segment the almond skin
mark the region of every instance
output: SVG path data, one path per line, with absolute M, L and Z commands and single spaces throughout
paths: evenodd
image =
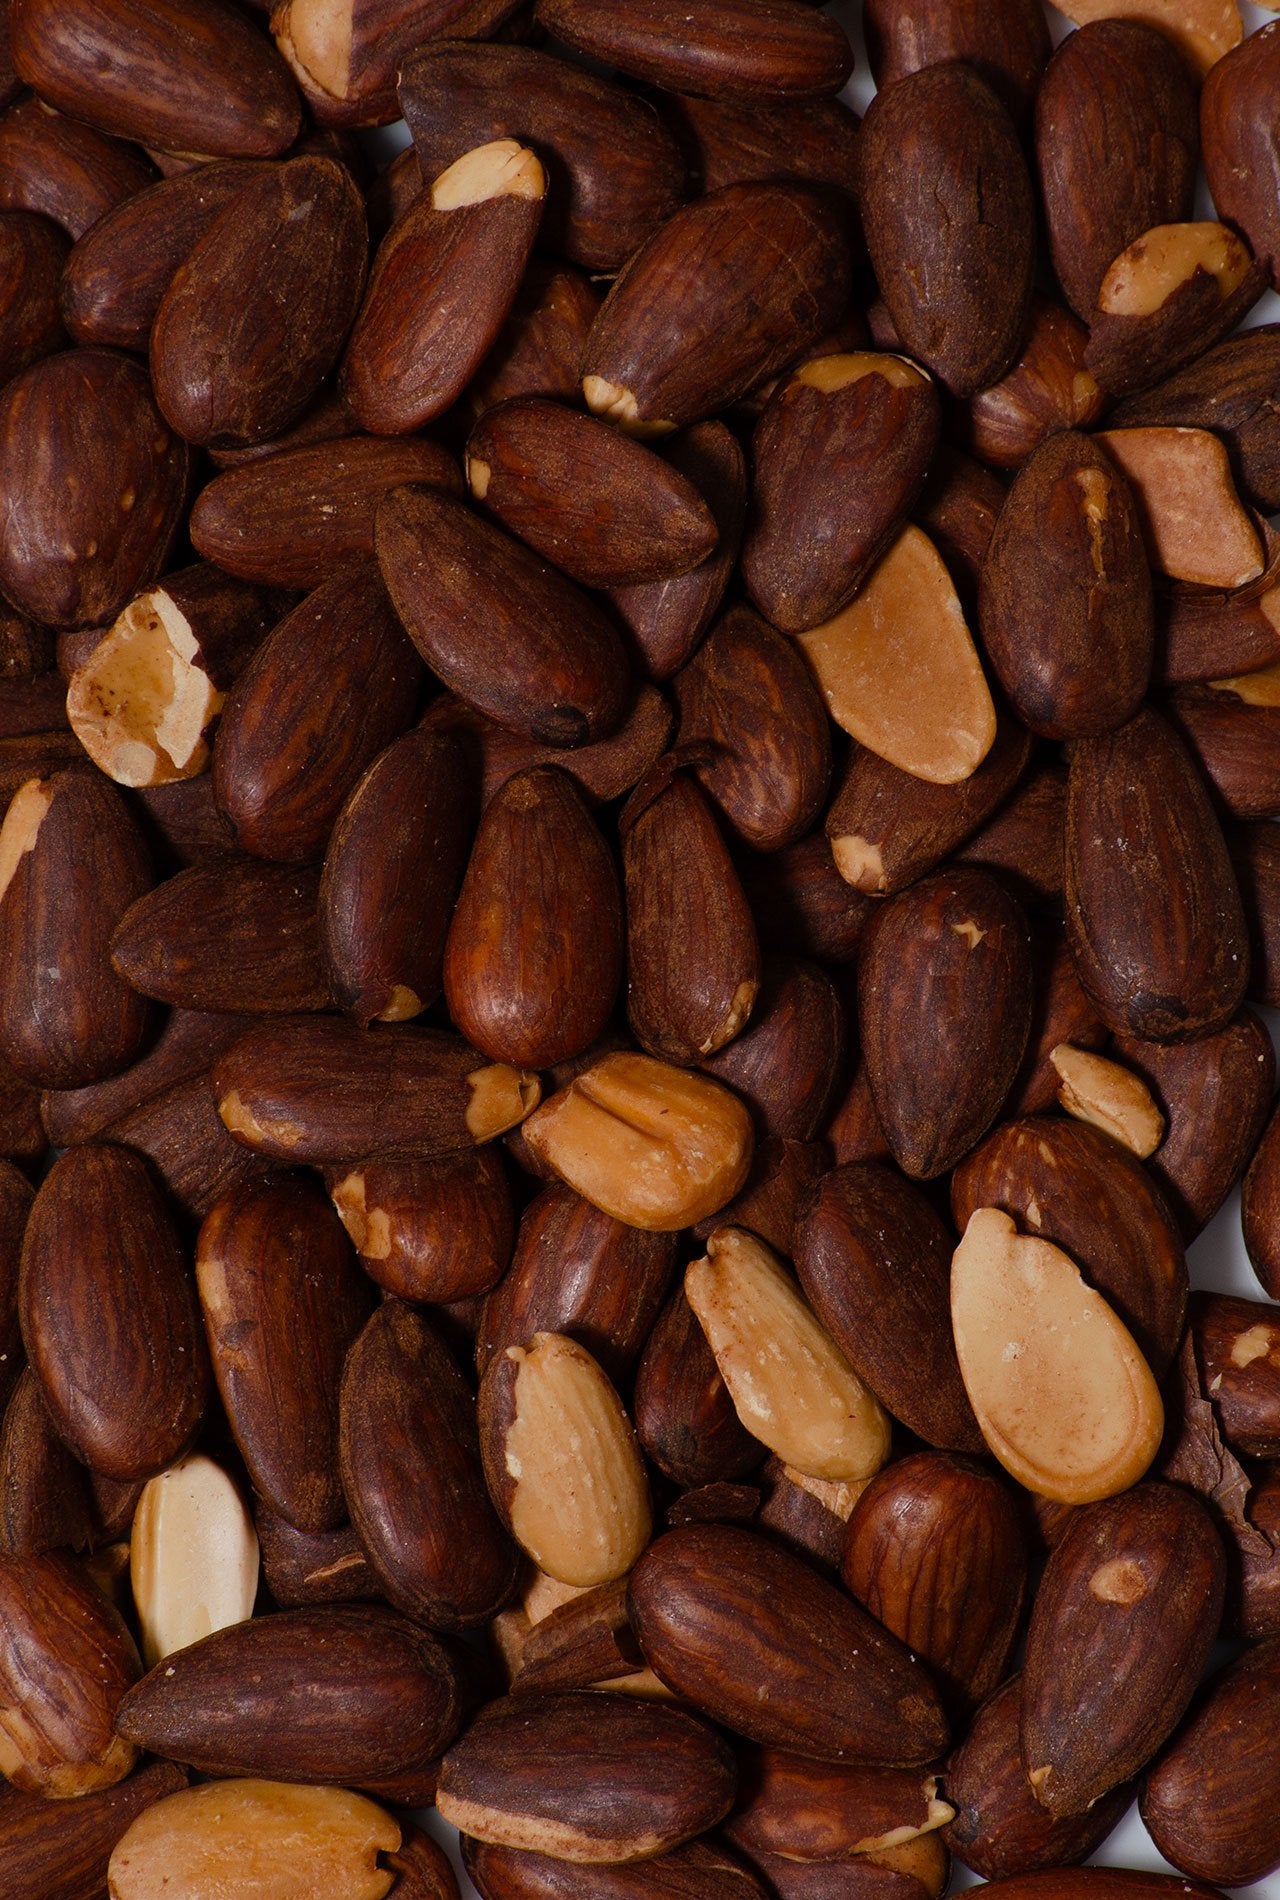
M 14 376 L 62 346 L 65 340 L 58 288 L 68 256 L 67 236 L 49 220 L 28 212 L 0 213 L 0 257 L 3 261 L 4 288 L 0 295 L 0 360 Z
M 154 182 L 155 170 L 134 147 L 54 110 L 33 96 L 10 103 L 0 122 L 0 209 L 25 210 L 48 216 L 76 241 L 104 214 Z
M 694 1842 L 649 1861 L 591 1867 L 587 1872 L 573 1863 L 464 1838 L 464 1864 L 481 1892 L 502 1900 L 642 1900 L 645 1895 L 657 1900 L 763 1900 L 764 1887 L 734 1858 L 705 1841 Z
M 952 59 L 963 59 L 976 68 L 1017 119 L 1026 113 L 1052 49 L 1042 10 L 1031 0 L 1002 0 L 992 7 L 979 0 L 917 0 L 905 9 L 890 0 L 868 0 L 864 22 L 869 62 L 878 87 L 885 88 L 911 72 Z
M 575 50 L 614 65 L 629 75 L 670 90 L 716 96 L 801 98 L 839 92 L 849 75 L 854 57 L 842 27 L 789 0 L 727 0 L 714 20 L 692 21 L 668 0 L 538 0 L 538 22 Z
M 57 1809 L 57 1828 L 50 1827 L 51 1811 L 44 1796 L 6 1787 L 0 1803 L 0 1836 L 3 1840 L 6 1863 L 24 1893 L 57 1893 L 60 1885 L 68 1894 L 105 1893 L 108 1862 L 114 1846 L 141 1811 L 187 1785 L 186 1771 L 173 1763 L 155 1762 L 140 1769 L 112 1788 L 85 1795 Z
M 373 1157 L 350 1168 L 339 1166 L 325 1171 L 330 1195 L 369 1276 L 386 1291 L 406 1300 L 444 1303 L 485 1293 L 501 1278 L 509 1262 L 515 1237 L 515 1217 L 508 1178 L 496 1146 L 434 1159 L 415 1156 Z
M 741 1424 L 707 1341 L 680 1284 L 655 1323 L 636 1372 L 634 1409 L 638 1433 L 647 1455 L 667 1475 L 682 1485 L 696 1486 L 743 1477 L 762 1461 L 765 1449 Z

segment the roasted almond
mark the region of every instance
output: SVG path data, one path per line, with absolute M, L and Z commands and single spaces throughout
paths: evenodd
M 130 1535 L 130 1585 L 141 1630 L 143 1660 L 150 1667 L 212 1632 L 250 1619 L 258 1590 L 259 1554 L 257 1534 L 238 1488 L 224 1470 L 205 1455 L 194 1455 L 169 1468 L 144 1485 L 133 1519 Z
M 186 1771 L 175 1764 L 156 1762 L 142 1768 L 112 1788 L 81 1796 L 56 1810 L 57 1827 L 50 1827 L 52 1811 L 42 1794 L 25 1794 L 8 1785 L 0 1798 L 0 1828 L 6 1872 L 24 1893 L 106 1893 L 107 1866 L 114 1846 L 142 1810 L 186 1785 Z
M 726 0 L 715 20 L 691 21 L 669 0 L 538 0 L 538 22 L 576 51 L 602 60 L 631 76 L 674 91 L 769 99 L 780 96 L 800 98 L 838 92 L 852 69 L 853 55 L 843 28 L 834 19 L 818 16 L 792 0 Z
M 336 1167 L 326 1173 L 330 1196 L 367 1273 L 387 1292 L 404 1299 L 442 1303 L 487 1292 L 505 1272 L 516 1235 L 511 1193 L 501 1157 L 493 1147 L 433 1159 L 414 1156 L 374 1156 L 352 1168 Z
M 10 102 L 0 121 L 0 209 L 35 211 L 62 226 L 74 241 L 79 238 L 104 214 L 154 182 L 155 170 L 135 147 L 55 110 L 33 95 Z
M 764 1890 L 757 1879 L 735 1858 L 706 1840 L 693 1842 L 648 1861 L 583 1867 L 579 1864 L 463 1838 L 464 1864 L 480 1891 L 492 1900 L 641 1900 L 647 1895 L 660 1900 L 763 1900 Z
M 1196 73 L 1205 73 L 1242 38 L 1243 27 L 1236 0 L 1137 0 L 1122 0 L 1118 7 L 1113 0 L 1069 0 L 1060 10 L 1077 24 L 1133 15 L 1158 27 L 1178 48 Z
M 634 1416 L 642 1446 L 658 1468 L 678 1483 L 694 1487 L 743 1477 L 761 1462 L 766 1448 L 743 1428 L 702 1329 L 690 1307 L 681 1284 L 654 1325 L 636 1373 Z
M 1100 286 L 1085 363 L 1108 394 L 1119 395 L 1153 384 L 1197 357 L 1228 333 L 1255 304 L 1267 284 L 1266 265 L 1255 262 L 1247 245 L 1224 225 L 1212 222 L 1159 224 L 1129 245 L 1110 264 Z
M 1280 342 L 1277 326 L 1261 326 L 1224 341 L 1153 390 L 1124 401 L 1112 415 L 1115 427 L 1177 426 L 1213 429 L 1227 442 L 1243 496 L 1253 505 L 1270 514 L 1280 502 L 1280 431 L 1267 399 Z
M 841 1862 L 888 1847 L 899 1846 L 945 1825 L 954 1815 L 949 1804 L 938 1796 L 939 1776 L 906 1769 L 870 1769 L 814 1761 L 776 1749 L 749 1751 L 737 1804 L 725 1833 L 749 1854 L 761 1852 L 803 1862 Z
M 1085 360 L 1090 333 L 1067 309 L 1038 294 L 1033 296 L 1030 321 L 1017 362 L 997 382 L 973 395 L 966 406 L 963 428 L 967 446 L 984 461 L 1002 468 L 1020 467 L 1048 436 L 1062 429 L 1081 431 L 1097 421 L 1105 406 L 1105 398 Z
M 1260 577 L 1265 565 L 1259 534 L 1236 491 L 1225 444 L 1205 429 L 1153 427 L 1111 429 L 1098 438 L 1132 484 L 1153 567 L 1171 578 L 1210 587 L 1236 588 Z
M 1144 1082 L 1125 1066 L 1099 1054 L 1063 1042 L 1052 1049 L 1049 1057 L 1061 1081 L 1059 1100 L 1069 1114 L 1101 1128 L 1143 1160 L 1155 1152 L 1164 1137 L 1165 1121 Z
M 812 1141 L 824 1126 L 842 1067 L 846 1041 L 846 1013 L 837 987 L 823 969 L 798 959 L 774 958 L 763 961 L 761 990 L 750 1023 L 731 1043 L 699 1064 L 705 1071 L 734 1089 L 753 1109 L 760 1132 L 767 1137 Z
M 1268 265 L 1274 285 L 1280 261 L 1280 222 L 1269 186 L 1276 176 L 1277 146 L 1265 115 L 1255 111 L 1254 102 L 1266 96 L 1276 77 L 1280 30 L 1274 22 L 1253 33 L 1210 66 L 1201 95 L 1201 134 L 1206 175 L 1218 215 L 1245 233 L 1254 254 Z
M 1015 116 L 1022 116 L 1031 102 L 1051 48 L 1044 16 L 1034 0 L 1000 0 L 995 7 L 969 0 L 918 0 L 904 8 L 890 0 L 868 0 L 864 20 L 868 57 L 877 86 L 884 88 L 915 70 L 959 58 L 976 67 Z
M 51 221 L 33 213 L 15 211 L 0 213 L 0 257 L 3 261 L 4 288 L 0 295 L 0 360 L 9 374 L 15 375 L 62 346 L 65 339 L 58 289 L 69 252 L 67 238 Z

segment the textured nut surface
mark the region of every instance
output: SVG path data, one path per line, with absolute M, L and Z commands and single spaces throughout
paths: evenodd
M 887 1459 L 889 1448 L 889 1421 L 878 1401 L 860 1380 L 771 1250 L 745 1230 L 724 1226 L 709 1236 L 706 1256 L 687 1267 L 684 1284 L 686 1296 L 701 1325 L 743 1426 L 787 1463 L 809 1478 L 838 1481 L 868 1479 Z
M 952 1262 L 952 1315 L 958 1358 L 974 1410 L 991 1451 L 1014 1477 L 1041 1496 L 1074 1505 L 1110 1496 L 1136 1482 L 1153 1460 L 1163 1431 L 1163 1408 L 1153 1376 L 1127 1329 L 1102 1297 L 1086 1284 L 1068 1256 L 1049 1242 L 1019 1235 L 1009 1215 L 991 1207 L 974 1212 Z
M 238 1490 L 226 1473 L 207 1456 L 194 1454 L 145 1484 L 134 1516 L 130 1541 L 131 1587 L 141 1629 L 143 1659 L 148 1667 L 216 1630 L 247 1620 L 252 1614 L 258 1585 L 259 1553 L 255 1528 Z
M 1132 483 L 1144 521 L 1153 566 L 1171 578 L 1231 590 L 1258 578 L 1266 565 L 1260 539 L 1236 492 L 1225 443 L 1202 428 L 1154 427 L 1104 431 L 1098 437 Z
M 1123 1065 L 1090 1051 L 1062 1042 L 1052 1049 L 1049 1057 L 1060 1079 L 1058 1099 L 1070 1115 L 1099 1127 L 1144 1160 L 1155 1152 L 1164 1136 L 1165 1121 L 1149 1090 L 1139 1077 Z
M 1115 18 L 1132 18 L 1151 24 L 1173 39 L 1198 71 L 1205 72 L 1243 38 L 1243 24 L 1237 0 L 1053 0 L 1059 12 L 1078 25 Z
M 1180 286 L 1200 272 L 1213 276 L 1224 301 L 1248 274 L 1252 259 L 1245 244 L 1224 225 L 1207 221 L 1156 226 L 1126 248 L 1109 266 L 1098 294 L 1098 310 L 1110 315 L 1138 317 L 1154 314 Z
M 210 754 L 204 734 L 226 699 L 198 663 L 198 644 L 186 616 L 162 586 L 135 598 L 69 682 L 67 708 L 69 721 L 91 759 L 115 782 L 138 788 L 195 776 L 207 766 Z

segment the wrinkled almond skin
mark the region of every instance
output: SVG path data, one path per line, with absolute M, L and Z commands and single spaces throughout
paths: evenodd
M 996 468 L 1018 468 L 1048 436 L 1062 429 L 1084 429 L 1098 420 L 1106 399 L 1085 362 L 1089 332 L 1068 310 L 1037 293 L 1033 296 L 1030 324 L 1017 362 L 997 383 L 969 398 L 963 428 L 966 447 Z
M 623 724 L 608 738 L 568 748 L 541 743 L 498 723 L 457 697 L 446 693 L 433 700 L 419 723 L 421 730 L 449 734 L 458 739 L 481 778 L 481 805 L 486 804 L 509 778 L 536 765 L 553 765 L 576 779 L 592 807 L 625 795 L 649 771 L 668 746 L 674 729 L 674 716 L 665 698 L 655 687 L 642 685 Z
M 1255 255 L 1268 265 L 1274 287 L 1280 279 L 1280 210 L 1275 199 L 1280 172 L 1280 148 L 1265 111 L 1257 105 L 1270 94 L 1280 72 L 1280 29 L 1274 21 L 1248 37 L 1209 70 L 1201 93 L 1200 126 L 1205 169 L 1217 214 L 1245 234 Z
M 0 1555 L 20 1558 L 55 1550 L 85 1551 L 91 1540 L 90 1505 L 84 1470 L 54 1430 L 36 1375 L 27 1366 L 14 1384 L 0 1426 Z
M 466 399 L 478 415 L 508 398 L 535 396 L 569 402 L 576 401 L 580 385 L 580 364 L 586 341 L 603 295 L 583 272 L 534 257 L 494 345 L 469 386 Z
M 48 1408 L 60 1435 L 83 1462 L 109 1479 L 132 1480 L 151 1477 L 185 1450 L 199 1423 L 210 1383 L 194 1292 L 172 1217 L 146 1162 L 136 1153 L 116 1146 L 86 1145 L 66 1151 L 43 1182 L 33 1206 L 24 1239 L 20 1292 L 23 1338 Z
M 360 0 L 344 5 L 337 14 L 315 0 L 280 0 L 271 10 L 271 29 L 319 127 L 341 128 L 386 125 L 399 115 L 396 87 L 400 63 L 425 42 L 436 39 L 485 39 L 500 31 L 518 8 L 518 0 Z
M 757 1147 L 748 1181 L 739 1195 L 713 1219 L 698 1223 L 694 1231 L 697 1238 L 705 1241 L 718 1223 L 740 1227 L 754 1234 L 779 1253 L 790 1257 L 798 1210 L 810 1190 L 827 1169 L 832 1154 L 827 1140 L 800 1141 L 768 1135 Z
M 1280 1387 L 1275 1378 L 1280 1331 L 1273 1322 L 1273 1305 L 1223 1294 L 1200 1291 L 1192 1297 L 1189 1307 L 1189 1323 L 1204 1392 L 1212 1402 L 1222 1433 L 1233 1450 L 1244 1456 L 1272 1457 L 1280 1443 Z
M 721 1820 L 731 1804 L 736 1776 L 729 1745 L 705 1724 L 686 1712 L 621 1696 L 570 1694 L 552 1697 L 523 1697 L 489 1704 L 442 1764 L 437 1803 L 441 1815 L 472 1837 L 497 1845 L 552 1853 L 556 1858 L 584 1863 L 644 1860 L 678 1845 Z
M 1070 761 L 1065 844 L 1067 933 L 1082 983 L 1109 1029 L 1158 1041 L 1182 1042 L 1223 1028 L 1242 1001 L 1248 977 L 1248 941 L 1239 895 L 1222 834 L 1202 780 L 1179 738 L 1160 716 L 1147 707 L 1116 731 L 1076 743 Z
M 299 1531 L 258 1501 L 255 1511 L 255 1526 L 259 1541 L 263 1576 L 274 1600 L 283 1609 L 313 1607 L 330 1603 L 378 1599 L 382 1593 L 350 1523 L 316 1537 Z
M 14 211 L 0 214 L 0 258 L 3 262 L 3 288 L 0 292 L 0 368 L 7 380 L 62 346 L 66 339 L 59 302 L 59 286 L 68 253 L 67 237 L 50 220 L 31 213 Z
M 991 6 L 977 0 L 906 0 L 869 0 L 863 16 L 869 62 L 878 87 L 885 88 L 915 70 L 959 58 L 975 67 L 1017 119 L 1025 115 L 1052 49 L 1042 11 L 1033 0 L 1002 0 Z
M 1037 1798 L 1054 1815 L 1079 1814 L 1150 1760 L 1184 1714 L 1219 1631 L 1227 1570 L 1221 1539 L 1200 1500 L 1173 1486 L 1143 1483 L 1124 1495 L 1077 1510 L 1051 1556 L 1033 1607 L 1022 1684 L 1020 1729 L 1023 1760 Z
M 678 1285 L 653 1327 L 636 1373 L 634 1412 L 638 1435 L 647 1454 L 668 1477 L 688 1487 L 742 1478 L 763 1460 L 766 1449 L 741 1424 L 704 1334 L 687 1301 L 682 1285 Z
M 870 255 L 881 290 L 904 348 L 927 366 L 954 395 L 964 398 L 1000 378 L 1014 362 L 1027 324 L 1035 263 L 1034 207 L 1032 189 L 1013 122 L 983 77 L 959 60 L 913 72 L 877 95 L 862 125 L 859 150 L 860 209 Z
M 1163 685 L 1223 680 L 1275 665 L 1280 659 L 1280 616 L 1276 591 L 1280 581 L 1280 538 L 1267 526 L 1262 535 L 1267 564 L 1256 579 L 1239 588 L 1207 588 L 1188 583 L 1173 583 L 1157 597 L 1157 648 L 1155 676 Z
M 859 116 L 838 98 L 765 102 L 732 95 L 711 99 L 684 93 L 663 95 L 660 110 L 674 131 L 690 170 L 692 183 L 708 194 L 730 184 L 781 178 L 825 186 L 853 200 L 856 196 L 856 155 Z
M 25 1792 L 61 1801 L 109 1788 L 123 1780 L 138 1760 L 136 1747 L 113 1732 L 113 1720 L 119 1701 L 141 1672 L 137 1651 L 120 1615 L 70 1558 L 59 1553 L 0 1561 L 0 1623 L 5 1633 L 0 1652 L 0 1764 L 8 1781 Z
M 708 1842 L 699 1841 L 644 1862 L 584 1867 L 542 1855 L 464 1839 L 464 1865 L 485 1900 L 647 1900 L 763 1900 L 764 1888 L 741 1864 Z
M 725 1831 L 729 1839 L 749 1855 L 770 1854 L 805 1863 L 843 1861 L 880 1848 L 887 1837 L 900 1834 L 905 1841 L 932 1830 L 950 1815 L 950 1807 L 936 1798 L 939 1782 L 936 1770 L 865 1768 L 818 1762 L 777 1749 L 749 1749 L 742 1763 L 738 1801 Z
M 631 1575 L 630 1618 L 649 1664 L 666 1684 L 709 1715 L 753 1740 L 825 1760 L 896 1766 L 931 1761 L 946 1744 L 946 1725 L 933 1684 L 914 1659 L 855 1604 L 804 1562 L 753 1533 L 730 1526 L 704 1525 L 668 1532 L 652 1544 Z
M 1117 426 L 1184 426 L 1212 428 L 1228 442 L 1243 496 L 1254 506 L 1269 514 L 1280 505 L 1280 428 L 1269 400 L 1280 343 L 1280 327 L 1268 325 L 1251 329 L 1221 343 L 1153 390 L 1126 400 L 1113 413 Z
M 854 57 L 842 27 L 792 0 L 726 0 L 714 19 L 692 20 L 669 0 L 538 0 L 537 21 L 573 49 L 610 63 L 629 75 L 677 92 L 770 99 L 777 97 L 802 98 L 838 92 L 849 75 Z
M 444 1303 L 485 1293 L 499 1280 L 508 1264 L 515 1238 L 515 1218 L 510 1187 L 500 1154 L 494 1146 L 436 1159 L 389 1155 L 326 1171 L 330 1195 L 368 1275 L 388 1293 L 410 1301 Z
M 348 1355 L 340 1392 L 340 1455 L 343 1484 L 354 1525 L 385 1595 L 402 1611 L 432 1628 L 454 1631 L 488 1621 L 511 1595 L 517 1575 L 517 1552 L 500 1525 L 484 1487 L 471 1391 L 427 1317 L 395 1300 L 387 1300 L 370 1320 Z
M 899 1166 L 913 1178 L 930 1179 L 948 1170 L 975 1144 L 997 1115 L 1021 1064 L 1030 1027 L 1032 971 L 1029 931 L 1019 906 L 993 878 L 975 868 L 940 873 L 889 900 L 879 915 L 859 968 L 859 1019 L 864 1056 L 878 1113 Z M 930 1020 L 933 1032 L 928 1047 L 919 1045 L 917 1024 Z
M 512 1694 L 535 1694 L 604 1686 L 640 1671 L 644 1664 L 626 1618 L 626 1577 L 576 1592 L 572 1598 L 535 1623 L 524 1639 L 518 1668 L 512 1682 Z
M 248 1019 L 176 1010 L 170 1013 L 156 1039 L 138 1060 L 105 1081 L 72 1090 L 46 1090 L 41 1099 L 41 1108 L 50 1142 L 59 1148 L 99 1137 L 118 1119 L 141 1103 L 179 1081 L 202 1071 L 249 1026 Z
M 1221 690 L 1198 685 L 1177 686 L 1167 705 L 1180 739 L 1185 743 L 1213 793 L 1218 807 L 1234 818 L 1251 821 L 1280 815 L 1280 708 L 1267 702 L 1251 703 L 1244 698 L 1247 677 L 1223 683 Z

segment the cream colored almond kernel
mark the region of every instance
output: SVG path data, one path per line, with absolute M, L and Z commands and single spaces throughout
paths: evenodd
M 1211 681 L 1212 690 L 1231 695 L 1247 704 L 1263 707 L 1280 707 L 1280 665 L 1274 665 L 1252 673 Z M 1280 606 L 1280 589 L 1272 589 L 1259 603 L 1274 626 L 1280 626 L 1280 619 L 1274 610 Z M 1272 595 L 1277 597 L 1273 606 Z
M 1118 1558 L 1107 1561 L 1098 1567 L 1090 1577 L 1089 1591 L 1097 1600 L 1129 1606 L 1140 1600 L 1147 1592 L 1147 1581 L 1140 1565 L 1133 1559 Z
M 493 1805 L 457 1796 L 443 1783 L 437 1790 L 436 1807 L 440 1816 L 463 1833 L 484 1841 L 579 1864 L 613 1864 L 650 1859 L 668 1845 L 668 1837 L 656 1832 L 648 1837 L 631 1831 L 614 1838 L 604 1833 L 589 1833 L 575 1825 L 522 1811 L 507 1812 Z
M 673 432 L 676 425 L 667 419 L 642 418 L 637 399 L 631 390 L 596 375 L 586 375 L 583 380 L 583 394 L 588 408 L 591 412 L 616 425 L 626 434 L 640 438 L 655 437 Z
M 1198 72 L 1203 73 L 1240 42 L 1243 36 L 1243 22 L 1236 0 L 1052 0 L 1057 10 L 1078 26 L 1109 18 L 1134 19 L 1155 27 L 1179 46 Z
M 1264 554 L 1258 533 L 1236 490 L 1225 444 L 1210 432 L 1197 428 L 1166 426 L 1105 431 L 1097 437 L 1116 460 L 1135 491 L 1153 565 L 1171 578 L 1231 590 L 1255 579 L 1264 571 Z
M 946 1887 L 950 1868 L 949 1855 L 937 1829 L 916 1834 L 901 1844 L 869 1851 L 864 1857 L 870 1862 L 912 1883 L 910 1890 L 937 1900 Z
M 165 589 L 157 588 L 139 596 L 124 610 L 85 662 L 71 676 L 67 698 L 68 720 L 88 755 L 115 782 L 135 788 L 166 784 L 198 775 L 209 764 L 210 750 L 204 735 L 226 700 L 199 663 L 200 648 L 188 620 Z
M 745 1428 L 790 1466 L 818 1479 L 845 1481 L 866 1480 L 883 1466 L 889 1453 L 890 1427 L 884 1409 L 859 1379 L 771 1250 L 746 1230 L 725 1226 L 712 1232 L 705 1257 L 688 1265 L 684 1281 L 685 1295 L 705 1335 L 737 1413 Z
M 431 202 L 434 209 L 444 212 L 466 208 L 507 196 L 513 196 L 532 201 L 542 200 L 546 192 L 546 176 L 536 155 L 517 141 L 509 138 L 491 141 L 464 154 L 436 178 L 431 188 Z
M 749 1018 L 755 1002 L 758 990 L 758 983 L 754 981 L 744 981 L 736 989 L 728 1010 L 721 1022 L 700 1047 L 700 1053 L 704 1056 L 709 1056 L 732 1040 L 741 1030 Z
M 1238 1369 L 1245 1369 L 1260 1359 L 1269 1357 L 1280 1340 L 1280 1333 L 1268 1324 L 1262 1323 L 1253 1326 L 1236 1335 L 1232 1343 L 1230 1356 L 1232 1364 Z
M 390 1217 L 386 1209 L 368 1206 L 366 1195 L 366 1177 L 362 1171 L 357 1170 L 337 1182 L 331 1190 L 330 1197 L 357 1252 L 365 1259 L 382 1260 L 389 1258 L 392 1250 L 392 1230 Z
M 345 101 L 349 92 L 355 0 L 289 0 L 271 16 L 271 28 L 282 56 L 303 85 Z
M 840 876 L 853 887 L 873 895 L 883 893 L 888 885 L 880 846 L 860 835 L 851 834 L 831 838 L 832 855 Z
M 375 1020 L 385 1022 L 399 1022 L 409 1020 L 420 1014 L 424 1007 L 422 1000 L 408 985 L 394 984 L 387 1004 L 376 1013 Z
M 1050 1060 L 1061 1081 L 1057 1099 L 1070 1115 L 1103 1130 L 1143 1160 L 1154 1153 L 1164 1137 L 1165 1120 L 1146 1085 L 1134 1072 L 1107 1057 L 1064 1043 L 1050 1051 Z
M 541 1084 L 536 1074 L 519 1070 L 510 1065 L 498 1063 L 473 1072 L 466 1078 L 472 1091 L 465 1116 L 467 1129 L 476 1143 L 484 1143 L 518 1125 L 537 1106 L 541 1093 Z
M 1238 288 L 1251 268 L 1250 252 L 1238 237 L 1219 222 L 1196 222 L 1155 226 L 1127 247 L 1108 267 L 1098 294 L 1099 312 L 1128 318 L 1152 315 L 1200 271 L 1216 279 L 1219 295 L 1224 300 Z
M 823 393 L 834 393 L 872 375 L 879 375 L 893 387 L 908 389 L 928 385 L 931 380 L 925 372 L 906 358 L 888 353 L 856 352 L 817 357 L 804 364 L 792 377 L 792 383 L 814 388 Z
M 469 455 L 465 456 L 465 473 L 472 494 L 478 499 L 483 500 L 487 494 L 492 474 L 491 465 L 481 458 Z
M 825 1510 L 847 1523 L 857 1503 L 870 1482 L 870 1477 L 858 1480 L 832 1480 L 817 1478 L 783 1462 L 784 1476 L 793 1484 L 822 1505 Z
M 831 620 L 798 636 L 835 722 L 870 750 L 906 772 L 930 782 L 948 784 L 969 778 L 990 749 L 995 735 L 995 711 L 983 670 L 950 575 L 928 536 L 910 526 L 901 533 L 854 599 Z
M 620 1053 L 605 1057 L 556 1094 L 524 1123 L 523 1135 L 539 1158 L 593 1206 L 628 1224 L 650 1231 L 675 1231 L 710 1217 L 733 1198 L 745 1183 L 751 1160 L 752 1132 L 749 1112 L 738 1096 L 708 1078 L 640 1054 Z
M 981 1430 L 992 1453 L 1027 1489 L 1059 1503 L 1078 1504 L 1113 1495 L 1135 1483 L 1148 1468 L 1160 1444 L 1164 1412 L 1152 1373 L 1127 1328 L 1101 1295 L 1087 1284 L 1066 1254 L 1046 1240 L 1019 1235 L 1008 1214 L 984 1207 L 974 1212 L 953 1258 L 951 1285 L 952 1324 L 961 1372 Z
M 648 1486 L 635 1435 L 611 1382 L 591 1354 L 564 1335 L 537 1332 L 528 1348 L 510 1347 L 504 1356 L 516 1366 L 512 1415 L 502 1446 L 507 1474 L 513 1484 L 507 1509 L 513 1536 L 541 1570 L 566 1583 L 589 1587 L 625 1576 L 647 1544 L 653 1527 Z
M 243 1101 L 238 1090 L 232 1089 L 221 1097 L 218 1103 L 218 1113 L 224 1125 L 234 1135 L 239 1135 L 250 1147 L 276 1143 L 293 1147 L 302 1137 L 305 1131 L 301 1125 L 286 1119 L 264 1119 L 257 1117 Z
M 31 779 L 21 786 L 11 799 L 0 827 L 0 903 L 4 897 L 24 857 L 34 849 L 39 831 L 53 799 L 53 792 L 46 781 Z
M 589 1587 L 566 1583 L 531 1565 L 528 1581 L 521 1595 L 521 1606 L 531 1625 L 536 1625 L 565 1604 L 588 1592 Z
M 154 1804 L 136 1818 L 112 1852 L 108 1873 L 110 1900 L 322 1900 L 384 1900 L 397 1876 L 377 1863 L 378 1854 L 395 1852 L 403 1838 L 397 1821 L 371 1800 L 341 1788 L 245 1779 L 213 1781 L 180 1791 Z
M 151 1668 L 164 1657 L 219 1630 L 250 1619 L 258 1588 L 259 1548 L 254 1526 L 238 1489 L 226 1473 L 208 1457 L 195 1454 L 150 1480 L 143 1488 L 133 1520 L 130 1563 L 133 1596 L 140 1624 L 144 1662 Z

